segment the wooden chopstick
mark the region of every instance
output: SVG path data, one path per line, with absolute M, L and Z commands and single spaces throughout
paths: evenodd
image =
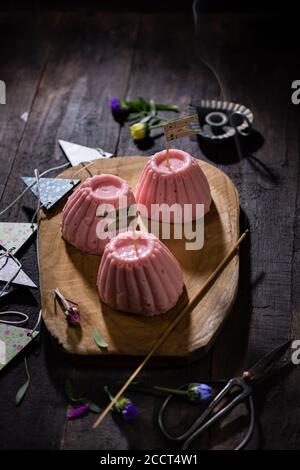
M 240 237 L 227 254 L 208 278 L 205 283 L 180 313 L 170 324 L 159 338 L 143 360 L 114 397 L 94 423 L 93 428 L 96 428 L 104 419 L 131 383 L 144 367 L 149 360 L 179 323 L 185 315 L 193 310 L 206 290 L 210 287 L 211 284 L 221 272 L 227 263 L 246 236 L 249 230 L 247 229 Z

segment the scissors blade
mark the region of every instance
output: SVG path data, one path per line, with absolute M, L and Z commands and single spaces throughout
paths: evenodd
M 293 340 L 289 340 L 279 346 L 270 352 L 261 359 L 253 366 L 244 373 L 244 376 L 248 377 L 252 381 L 258 381 L 271 372 L 277 362 L 282 355 L 286 352 Z

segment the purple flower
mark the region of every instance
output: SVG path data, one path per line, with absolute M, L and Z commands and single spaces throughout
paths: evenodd
M 81 406 L 74 409 L 67 414 L 68 418 L 71 419 L 76 417 L 82 414 L 91 407 L 89 403 L 86 403 Z
M 129 112 L 129 108 L 125 100 L 119 100 L 119 99 L 115 97 L 110 100 L 110 106 L 113 116 L 116 121 L 120 123 L 124 123 L 126 120 Z
M 138 416 L 139 414 L 138 409 L 135 404 L 128 400 L 126 405 L 121 409 L 122 416 L 125 422 L 126 421 L 131 421 L 135 420 Z
M 212 397 L 212 387 L 206 384 L 195 383 L 191 383 L 188 387 L 188 396 L 191 401 L 206 401 L 211 399 Z
M 113 114 L 119 114 L 123 112 L 122 106 L 120 100 L 117 98 L 115 97 L 110 100 L 110 104 L 111 110 Z
M 76 325 L 80 324 L 80 320 L 81 320 L 80 316 L 80 312 L 78 308 L 75 306 L 70 306 L 66 312 L 66 316 L 67 320 L 70 325 Z
M 138 416 L 139 414 L 138 409 L 134 403 L 132 401 L 125 397 L 121 396 L 117 401 L 113 407 L 112 410 L 121 414 L 125 422 L 126 421 L 127 422 L 135 420 Z M 106 387 L 105 385 L 104 390 L 107 394 L 110 400 L 113 400 L 113 397 L 109 390 L 107 386 Z

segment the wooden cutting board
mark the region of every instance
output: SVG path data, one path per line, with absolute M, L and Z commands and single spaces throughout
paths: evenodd
M 170 240 L 165 243 L 178 259 L 183 269 L 186 290 L 176 306 L 166 314 L 152 318 L 147 318 L 115 311 L 100 302 L 96 286 L 96 277 L 101 257 L 83 253 L 77 250 L 63 240 L 60 233 L 61 212 L 66 200 L 62 201 L 48 213 L 42 214 L 39 239 L 40 252 L 42 302 L 43 319 L 49 331 L 61 349 L 73 359 L 81 360 L 83 356 L 105 363 L 119 365 L 145 355 L 187 300 L 197 292 L 239 236 L 239 205 L 237 192 L 231 180 L 222 172 L 206 162 L 198 161 L 209 182 L 213 200 L 210 212 L 205 217 L 205 246 L 199 251 L 185 251 L 185 240 Z M 237 254 L 230 262 L 191 314 L 182 320 L 156 354 L 157 364 L 165 364 L 170 358 L 179 361 L 195 358 L 208 351 L 235 301 L 238 285 L 239 260 Z M 124 157 L 98 160 L 88 169 L 92 174 L 103 173 L 115 174 L 125 179 L 134 189 L 146 161 L 146 157 Z M 80 328 L 68 327 L 61 307 L 54 299 L 52 291 L 55 287 L 59 288 L 66 297 L 79 304 L 82 317 Z M 108 344 L 108 350 L 100 350 L 94 341 L 92 334 L 93 328 L 97 328 Z M 58 177 L 71 178 L 82 166 L 67 169 Z M 76 178 L 83 180 L 90 176 L 85 168 Z

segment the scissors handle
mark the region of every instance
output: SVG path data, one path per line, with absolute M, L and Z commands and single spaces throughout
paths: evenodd
M 250 415 L 251 416 L 249 429 L 246 436 L 240 445 L 247 443 L 253 433 L 255 419 L 253 402 L 251 394 L 252 390 L 247 384 L 243 378 L 232 378 L 212 401 L 206 409 L 195 421 L 187 431 L 178 436 L 173 436 L 168 433 L 163 423 L 163 418 L 165 410 L 172 396 L 168 396 L 160 410 L 158 421 L 160 429 L 167 438 L 173 441 L 180 442 L 184 441 L 183 448 L 184 450 L 188 448 L 192 441 L 216 422 L 223 418 L 227 414 L 239 404 L 247 399 Z M 222 408 L 214 414 L 212 413 L 225 396 L 227 396 L 234 387 L 239 387 L 242 391 L 237 395 Z
M 219 420 L 229 412 L 242 401 L 246 400 L 245 401 L 249 411 L 250 417 L 250 421 L 247 433 L 243 439 L 240 443 L 234 450 L 241 450 L 247 443 L 250 439 L 253 433 L 255 424 L 255 415 L 253 399 L 252 395 L 248 395 L 247 397 L 239 401 L 234 403 L 234 399 L 227 407 L 223 408 L 220 414 L 217 413 L 211 418 L 207 421 L 201 426 L 192 434 L 186 439 L 182 447 L 183 451 L 184 450 L 188 449 L 193 441 L 204 432 L 209 428 L 217 421 Z

